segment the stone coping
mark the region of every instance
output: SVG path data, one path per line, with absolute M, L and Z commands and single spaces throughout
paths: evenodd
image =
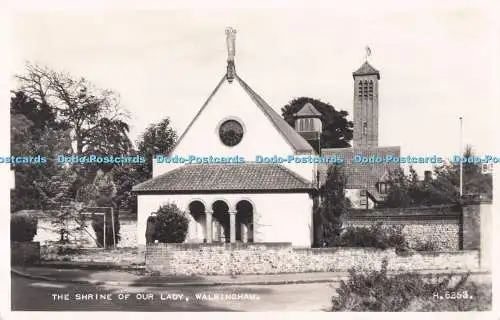
M 459 207 L 452 205 L 445 205 L 441 206 L 437 206 L 398 208 L 391 208 L 369 209 L 349 209 L 348 219 L 354 217 L 363 217 L 367 216 L 374 217 L 390 217 L 403 216 L 406 218 L 410 218 L 414 219 L 420 217 L 418 216 L 423 216 L 427 218 L 427 216 L 453 216 L 460 215 L 461 211 Z
M 276 248 L 291 248 L 292 244 L 288 242 L 269 242 L 241 243 L 237 242 L 235 243 L 160 243 L 150 244 L 146 245 L 146 248 L 160 247 L 174 249 L 187 250 L 191 249 L 210 248 L 238 249 L 253 248 L 257 247 Z

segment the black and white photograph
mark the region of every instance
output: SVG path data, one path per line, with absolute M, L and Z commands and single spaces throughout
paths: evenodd
M 21 311 L 220 312 L 483 312 L 486 318 L 493 311 L 494 221 L 493 176 L 500 158 L 493 129 L 495 86 L 493 74 L 498 56 L 494 9 L 484 2 L 370 1 L 319 3 L 234 3 L 223 6 L 209 0 L 202 6 L 177 5 L 128 10 L 88 10 L 14 9 L 10 15 L 10 67 L 5 91 L 10 107 L 10 132 L 2 137 L 7 146 L 0 160 L 6 192 L 3 203 L 10 204 L 9 258 L 9 313 L 13 318 Z

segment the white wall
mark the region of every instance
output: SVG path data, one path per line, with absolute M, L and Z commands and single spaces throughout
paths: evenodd
M 307 193 L 295 194 L 240 194 L 186 195 L 138 195 L 138 245 L 145 244 L 146 221 L 151 212 L 155 211 L 163 204 L 173 202 L 181 209 L 189 211 L 189 203 L 195 200 L 203 202 L 208 211 L 212 211 L 212 204 L 218 200 L 224 200 L 229 206 L 229 210 L 235 210 L 236 204 L 242 200 L 247 200 L 253 204 L 254 208 L 254 242 L 291 242 L 295 246 L 311 246 L 313 239 L 312 201 Z M 193 223 L 190 223 L 191 229 L 187 241 L 193 241 Z M 198 228 L 198 241 L 203 231 Z
M 254 162 L 257 155 L 270 156 L 276 155 L 284 157 L 294 154 L 294 150 L 285 139 L 275 128 L 273 124 L 253 101 L 236 80 L 231 84 L 225 81 L 172 153 L 179 156 L 188 157 L 192 155 L 204 157 L 213 156 L 243 156 L 247 162 Z M 244 130 L 244 135 L 242 141 L 234 147 L 225 146 L 220 140 L 218 130 L 220 124 L 229 119 L 235 119 L 242 123 Z M 291 164 L 286 166 L 308 180 L 312 180 L 313 164 Z M 180 166 L 182 164 L 160 164 L 154 161 L 153 168 L 153 178 Z
M 492 204 L 480 204 L 480 231 L 481 243 L 480 247 L 481 253 L 481 268 L 487 270 L 491 270 L 492 266 L 493 251 L 492 244 L 492 225 L 493 227 L 492 218 Z
M 345 192 L 345 196 L 351 201 L 352 207 L 352 208 L 359 209 L 365 209 L 367 208 L 366 204 L 364 205 L 361 204 L 361 193 L 362 189 L 346 189 Z M 367 199 L 368 203 L 368 207 L 369 209 L 374 208 L 374 202 L 369 198 Z

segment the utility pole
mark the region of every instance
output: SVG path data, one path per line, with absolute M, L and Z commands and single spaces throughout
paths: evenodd
M 462 135 L 463 131 L 462 128 L 462 124 L 463 120 L 462 117 L 459 117 L 460 125 L 460 198 L 462 198 L 463 194 L 463 163 L 462 159 L 463 155 L 463 148 Z

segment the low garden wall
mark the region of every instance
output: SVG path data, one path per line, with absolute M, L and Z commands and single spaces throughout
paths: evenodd
M 121 240 L 117 243 L 117 247 L 124 248 L 137 247 L 137 214 L 124 213 L 120 212 L 119 218 L 120 226 L 120 232 Z M 38 216 L 38 226 L 34 241 L 38 241 L 43 245 L 49 244 L 59 240 L 60 236 L 57 232 L 57 228 L 53 223 L 50 215 L 45 212 L 34 210 L 24 210 L 27 211 L 36 211 L 36 215 Z M 97 247 L 92 238 L 96 236 L 89 221 L 86 231 L 79 231 L 71 232 L 70 236 L 69 236 L 71 243 L 85 247 Z M 79 226 L 73 221 L 68 221 L 68 228 L 72 230 Z
M 36 264 L 40 263 L 40 242 L 17 242 L 11 241 L 11 265 L 27 265 Z
M 344 227 L 364 227 L 381 223 L 383 227 L 388 227 L 398 225 L 402 226 L 402 232 L 410 247 L 414 247 L 428 243 L 431 243 L 436 250 L 441 250 L 450 251 L 465 249 L 479 249 L 479 246 L 471 246 L 463 247 L 463 225 L 464 217 L 461 209 L 451 206 L 437 206 L 433 207 L 393 208 L 358 210 L 354 209 L 350 210 L 344 222 Z M 479 207 L 474 206 L 470 206 L 464 211 L 467 217 L 472 216 L 478 216 Z M 470 226 L 469 238 L 477 237 L 473 230 L 476 230 L 475 226 Z
M 461 251 L 418 253 L 412 253 L 406 256 L 397 255 L 394 249 L 386 250 L 379 250 L 371 248 L 293 248 L 289 242 L 254 244 L 156 244 L 148 245 L 146 249 L 146 266 L 148 270 L 170 275 L 218 275 L 241 274 L 267 274 L 313 272 L 346 271 L 354 267 L 362 267 L 366 269 L 380 269 L 383 260 L 388 259 L 388 270 L 402 270 L 407 271 L 447 269 L 452 270 L 473 270 L 479 268 L 479 252 L 475 250 L 467 251 Z
M 69 262 L 81 264 L 107 264 L 111 266 L 120 266 L 120 267 L 144 265 L 145 257 L 145 247 L 143 246 L 132 248 L 102 249 L 104 248 L 76 248 L 71 245 L 49 245 L 40 246 L 41 261 L 64 262 Z

